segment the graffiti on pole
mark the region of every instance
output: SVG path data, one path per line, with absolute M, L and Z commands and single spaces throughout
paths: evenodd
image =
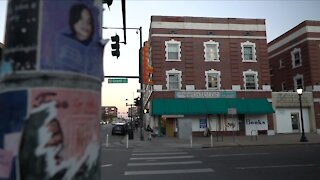
M 100 42 L 102 30 L 101 19 L 102 2 L 98 0 L 71 0 L 65 1 L 55 0 L 8 0 L 8 7 L 5 40 L 5 45 L 0 62 L 0 180 L 7 180 L 19 179 L 24 180 L 58 180 L 85 179 L 96 180 L 100 179 L 100 165 L 99 161 L 100 151 L 100 131 L 99 121 L 101 114 L 101 100 L 100 89 L 96 88 L 103 77 L 103 68 L 102 64 L 103 46 Z
M 13 91 L 0 93 L 0 179 L 4 178 L 6 179 L 11 178 L 9 179 L 14 179 L 16 172 L 14 167 L 16 167 L 16 159 L 18 151 L 21 133 L 24 125 L 27 114 L 27 103 L 28 95 L 27 90 L 19 90 Z
M 57 89 L 50 89 L 43 88 L 39 89 L 33 89 L 31 93 L 31 108 L 22 136 L 19 156 L 21 179 L 49 179 L 76 179 L 81 176 L 88 179 L 97 179 L 99 172 L 99 126 L 100 102 L 99 93 L 92 91 Z
M 6 49 L 3 53 L 3 57 L 0 61 L 0 77 L 9 74 L 13 72 L 22 72 L 35 70 L 37 64 L 36 60 L 38 40 L 38 36 L 39 0 L 31 0 L 27 1 L 21 0 L 17 0 L 13 1 L 8 1 L 8 6 L 6 27 L 5 42 Z

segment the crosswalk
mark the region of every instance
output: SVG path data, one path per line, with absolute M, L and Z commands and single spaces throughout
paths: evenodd
M 213 169 L 208 167 L 204 167 L 203 162 L 195 159 L 196 157 L 186 152 L 176 149 L 156 149 L 151 150 L 143 149 L 135 149 L 132 153 L 130 158 L 125 172 L 124 173 L 125 176 L 150 175 L 170 174 L 203 173 L 213 173 L 214 171 Z

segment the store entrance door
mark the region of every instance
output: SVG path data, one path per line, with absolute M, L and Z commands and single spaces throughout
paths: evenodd
M 241 135 L 245 135 L 245 115 L 244 114 L 240 114 L 238 115 L 239 123 L 239 134 Z
M 174 137 L 174 119 L 170 118 L 169 118 L 167 119 L 166 120 L 166 136 L 169 137 Z
M 291 117 L 292 131 L 294 133 L 298 133 L 299 131 L 299 125 L 300 127 L 299 122 L 299 113 L 291 113 Z

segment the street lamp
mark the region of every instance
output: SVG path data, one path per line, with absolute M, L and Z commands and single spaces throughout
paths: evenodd
M 299 96 L 300 111 L 301 123 L 302 131 L 302 135 L 300 141 L 301 142 L 308 142 L 308 141 L 305 135 L 304 128 L 303 114 L 302 109 L 302 105 L 301 96 L 303 92 L 303 90 L 304 89 L 300 88 L 296 90 L 298 91 L 297 92 Z

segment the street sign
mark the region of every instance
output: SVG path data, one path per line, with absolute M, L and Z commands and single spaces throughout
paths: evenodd
M 112 79 L 108 79 L 108 83 L 128 83 L 128 79 L 126 78 L 114 78 Z
M 140 93 L 142 92 L 143 94 L 145 91 L 146 90 L 137 89 L 137 92 Z

